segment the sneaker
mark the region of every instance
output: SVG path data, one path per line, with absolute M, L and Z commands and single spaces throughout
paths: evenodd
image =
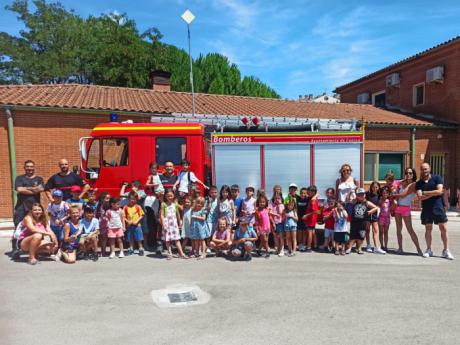
M 50 257 L 50 259 L 54 261 L 58 261 L 59 260 L 57 256 L 53 254 L 51 254 Z
M 374 249 L 369 243 L 366 247 L 366 252 L 370 253 L 375 251 L 377 249 Z M 380 249 L 379 247 L 378 249 Z
M 351 248 L 349 248 L 345 250 L 346 255 L 347 254 L 350 254 L 351 252 Z
M 454 257 L 449 250 L 450 249 L 445 249 L 447 250 L 443 250 L 442 255 L 442 257 L 448 259 L 448 260 L 452 260 L 456 259 Z
M 93 253 L 92 256 L 92 258 L 91 258 L 93 262 L 94 262 L 98 261 L 99 257 L 97 253 Z
M 300 252 L 304 252 L 306 250 L 306 246 L 302 244 L 301 243 L 298 247 L 298 249 Z
M 244 257 L 244 261 L 248 261 L 248 262 L 252 260 L 252 256 L 250 255 L 245 255 Z
M 206 251 L 207 254 L 211 254 L 211 249 L 209 248 L 207 248 Z
M 56 254 L 56 257 L 59 259 L 57 260 L 61 260 L 62 256 L 62 252 L 61 249 L 59 249 Z
M 404 253 L 402 249 L 398 249 L 396 252 L 397 255 L 403 255 Z
M 142 247 L 140 250 L 139 248 L 139 252 L 138 255 L 140 256 L 144 256 L 144 250 Z
M 21 252 L 20 250 L 15 249 L 11 254 L 11 259 L 14 260 L 18 260 L 20 258 Z
M 373 252 L 376 254 L 381 254 L 383 255 L 387 253 L 381 248 L 377 247 L 376 249 L 375 247 Z
M 126 253 L 126 256 L 129 256 L 134 254 L 134 250 L 131 248 L 129 248 Z
M 294 252 L 290 252 L 289 254 L 288 252 L 288 257 L 294 257 L 295 255 L 295 253 Z
M 259 249 L 258 250 L 257 248 L 256 253 L 260 258 L 262 255 L 261 250 Z
M 111 252 L 109 256 L 109 259 L 113 259 L 115 256 L 115 252 Z
M 285 255 L 284 250 L 281 250 L 278 254 L 279 257 L 283 257 Z
M 120 258 L 124 258 L 125 256 L 123 251 L 120 251 L 120 252 L 118 256 Z
M 432 250 L 428 248 L 424 253 L 423 256 L 425 258 L 432 257 L 433 255 L 433 254 Z
M 306 248 L 304 251 L 308 253 L 312 253 L 312 248 Z

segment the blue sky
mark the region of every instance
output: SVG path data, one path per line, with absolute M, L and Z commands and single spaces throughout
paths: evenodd
M 301 94 L 320 94 L 326 90 L 329 94 L 336 87 L 380 68 L 433 46 L 460 34 L 460 3 L 456 1 L 338 1 L 220 0 L 157 0 L 153 1 L 87 0 L 72 1 L 61 0 L 65 7 L 74 9 L 77 13 L 85 17 L 90 14 L 97 15 L 114 11 L 125 13 L 136 21 L 140 31 L 152 26 L 158 27 L 164 36 L 162 41 L 187 48 L 186 26 L 180 17 L 184 10 L 188 8 L 195 14 L 196 18 L 192 25 L 192 54 L 195 58 L 201 53 L 218 52 L 224 54 L 233 62 L 237 64 L 244 75 L 254 75 L 272 87 L 284 98 L 296 98 Z M 22 27 L 11 12 L 5 11 L 3 7 L 11 1 L 0 0 L 0 30 L 16 35 Z

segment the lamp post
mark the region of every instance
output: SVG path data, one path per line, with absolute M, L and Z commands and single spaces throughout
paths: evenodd
M 190 64 L 190 80 L 191 84 L 192 100 L 192 115 L 195 116 L 195 96 L 194 92 L 193 71 L 192 61 L 191 48 L 190 28 L 190 24 L 194 21 L 195 17 L 191 11 L 187 9 L 182 15 L 181 18 L 187 23 L 188 41 L 189 56 Z

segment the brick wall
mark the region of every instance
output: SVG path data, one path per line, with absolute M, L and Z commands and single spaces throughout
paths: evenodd
M 456 43 L 422 57 L 416 59 L 400 65 L 354 84 L 337 89 L 341 96 L 341 101 L 345 103 L 357 103 L 357 95 L 364 92 L 375 93 L 384 90 L 386 91 L 386 101 L 387 105 L 394 105 L 411 112 L 429 114 L 434 115 L 437 119 L 457 122 L 460 123 L 460 41 Z M 444 66 L 444 82 L 440 84 L 435 83 L 425 84 L 425 105 L 413 106 L 413 85 L 426 81 L 426 70 L 440 65 Z M 395 72 L 400 73 L 400 87 L 386 87 L 386 76 Z

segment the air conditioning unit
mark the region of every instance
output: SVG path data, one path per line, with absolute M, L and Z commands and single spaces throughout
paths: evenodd
M 426 71 L 426 81 L 427 83 L 434 82 L 442 83 L 444 79 L 444 67 L 442 66 L 437 66 Z
M 366 93 L 362 93 L 358 94 L 357 99 L 357 103 L 360 104 L 369 104 L 370 102 L 370 95 L 367 91 Z
M 392 73 L 386 77 L 386 86 L 389 87 L 399 87 L 400 83 L 400 77 L 399 73 Z

